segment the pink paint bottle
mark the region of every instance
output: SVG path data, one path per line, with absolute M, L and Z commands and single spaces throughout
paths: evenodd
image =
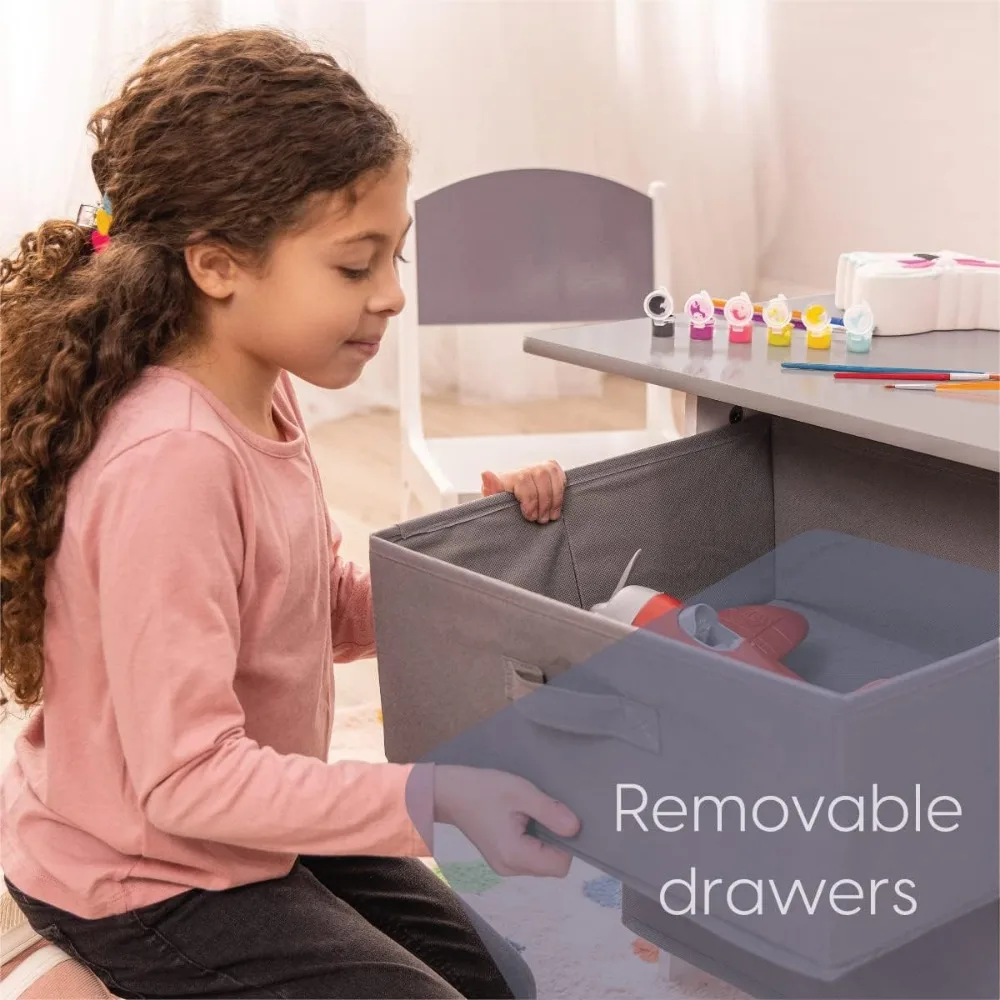
M 754 307 L 752 301 L 746 293 L 742 291 L 740 295 L 732 297 L 726 302 L 723 312 L 728 325 L 729 339 L 731 343 L 749 343 L 752 339 Z
M 688 298 L 685 304 L 684 311 L 689 321 L 690 331 L 691 340 L 711 341 L 714 335 L 715 309 L 714 303 L 707 291 L 703 290 Z

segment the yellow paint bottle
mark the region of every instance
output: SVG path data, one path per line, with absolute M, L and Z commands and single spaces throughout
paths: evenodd
M 765 306 L 762 312 L 762 317 L 767 328 L 767 341 L 769 345 L 783 347 L 791 345 L 793 327 L 791 321 L 791 311 L 784 295 L 778 295 Z
M 828 312 L 822 305 L 813 304 L 802 312 L 802 322 L 806 328 L 807 338 L 807 348 L 814 350 L 829 350 L 832 342 L 832 329 Z

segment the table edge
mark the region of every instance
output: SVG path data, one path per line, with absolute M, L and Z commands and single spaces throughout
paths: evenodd
M 612 357 L 580 348 L 554 344 L 537 336 L 525 335 L 523 342 L 523 352 L 536 356 L 625 377 L 729 404 L 735 405 L 893 446 L 993 472 L 1000 472 L 1000 450 L 964 444 L 918 431 L 891 427 L 845 412 L 820 409 L 734 384 Z

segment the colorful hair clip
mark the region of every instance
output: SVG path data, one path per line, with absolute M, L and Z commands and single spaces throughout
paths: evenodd
M 83 228 L 91 230 L 90 239 L 91 246 L 94 252 L 99 252 L 106 248 L 110 241 L 110 229 L 113 219 L 109 197 L 106 193 L 102 198 L 101 205 L 97 207 L 90 205 L 81 205 L 77 214 L 76 224 Z
M 101 206 L 95 213 L 95 222 L 96 228 L 91 237 L 91 242 L 96 253 L 106 248 L 110 240 L 109 233 L 112 221 L 111 203 L 108 195 L 104 193 Z

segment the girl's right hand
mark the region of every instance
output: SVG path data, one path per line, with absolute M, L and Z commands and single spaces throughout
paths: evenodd
M 566 806 L 550 798 L 527 780 L 501 771 L 453 765 L 436 765 L 434 777 L 434 821 L 455 826 L 473 843 L 493 870 L 500 876 L 526 875 L 564 877 L 568 874 L 572 858 L 568 852 L 543 842 L 526 832 L 529 821 L 534 820 L 559 836 L 571 837 L 579 831 L 579 820 Z

